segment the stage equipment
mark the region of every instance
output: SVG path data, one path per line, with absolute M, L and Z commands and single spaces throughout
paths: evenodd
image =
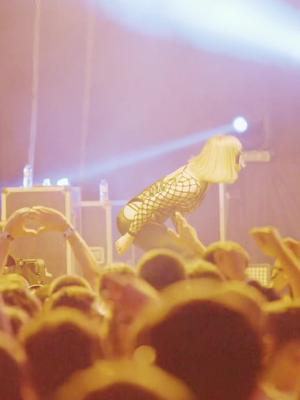
M 220 240 L 226 241 L 227 239 L 228 216 L 228 212 L 230 196 L 226 188 L 225 184 L 221 183 L 219 186 L 219 232 Z M 256 163 L 259 162 L 271 162 L 271 155 L 270 151 L 266 150 L 254 150 L 252 151 L 248 151 L 242 152 L 242 156 L 243 162 L 247 163 L 252 162 Z
M 258 264 L 250 264 L 246 271 L 246 272 L 248 279 L 252 279 L 257 281 L 261 284 L 266 287 L 269 287 L 271 282 L 271 271 L 272 269 L 270 264 L 266 263 L 260 263 Z
M 112 262 L 112 214 L 111 203 L 108 201 L 104 202 L 98 201 L 83 201 L 80 203 L 81 211 L 81 221 L 80 232 L 83 238 L 87 243 L 96 258 L 98 265 L 111 264 Z
M 16 259 L 14 265 L 4 266 L 3 270 L 3 274 L 10 274 L 14 273 L 23 276 L 27 280 L 30 285 L 43 285 L 49 283 L 53 277 L 46 269 L 44 260 L 40 259 Z

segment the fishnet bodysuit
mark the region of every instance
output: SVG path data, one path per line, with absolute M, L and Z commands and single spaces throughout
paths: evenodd
M 200 182 L 193 176 L 184 169 L 173 177 L 164 179 L 156 182 L 146 189 L 139 195 L 130 201 L 128 205 L 137 212 L 136 213 L 130 224 L 128 232 L 134 236 L 149 222 L 162 222 L 172 215 L 176 211 L 185 213 L 194 210 L 203 198 L 208 187 L 207 182 Z

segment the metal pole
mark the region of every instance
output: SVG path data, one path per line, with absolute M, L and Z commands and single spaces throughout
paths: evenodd
M 108 201 L 105 205 L 106 227 L 106 261 L 107 265 L 108 265 L 112 264 L 113 260 L 113 245 L 112 240 L 113 242 L 112 233 L 112 206 L 110 202 Z
M 35 13 L 34 17 L 33 40 L 32 65 L 32 96 L 31 111 L 30 130 L 30 134 L 28 156 L 28 164 L 31 165 L 33 172 L 34 170 L 35 156 L 37 136 L 37 129 L 38 107 L 38 98 L 39 76 L 39 61 L 40 39 L 40 30 L 41 8 L 41 0 L 35 0 Z
M 220 182 L 219 187 L 219 236 L 221 241 L 225 241 L 226 239 L 226 208 L 225 210 L 226 205 L 225 190 L 225 184 Z
M 90 0 L 89 3 L 90 8 L 89 9 L 87 23 L 86 51 L 85 58 L 84 88 L 83 95 L 82 113 L 81 128 L 81 132 L 80 153 L 79 176 L 80 182 L 82 182 L 84 173 L 84 168 L 86 156 L 87 141 L 88 137 L 89 129 L 89 117 L 90 113 L 91 93 L 92 69 L 92 59 L 94 51 L 95 34 L 95 17 L 94 0 Z

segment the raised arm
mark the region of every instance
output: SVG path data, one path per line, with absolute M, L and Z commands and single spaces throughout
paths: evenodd
M 172 220 L 175 226 L 176 231 L 170 228 L 168 229 L 168 233 L 171 238 L 177 243 L 182 246 L 184 246 L 188 249 L 190 254 L 194 255 L 196 257 L 202 257 L 206 249 L 205 245 L 201 242 L 197 234 L 196 230 L 186 219 L 181 213 L 177 212 L 173 216 Z
M 65 217 L 65 216 L 56 210 L 45 207 L 33 207 L 33 212 L 34 210 L 36 220 L 41 224 L 40 231 L 56 231 L 61 232 L 68 241 L 77 260 L 82 270 L 84 277 L 92 283 L 97 276 L 99 269 L 96 261 L 86 242 Z
M 252 235 L 261 249 L 265 254 L 269 256 L 274 257 L 279 260 L 280 264 L 287 276 L 293 294 L 295 298 L 300 296 L 300 261 L 293 253 L 284 242 L 276 228 L 269 226 L 267 227 L 259 228 L 255 228 L 250 231 Z
M 0 273 L 2 273 L 3 268 L 7 259 L 9 252 L 11 240 L 9 236 L 4 233 L 6 232 L 2 232 L 0 235 Z
M 9 254 L 10 246 L 13 240 L 19 237 L 30 236 L 34 236 L 37 234 L 37 230 L 31 228 L 25 227 L 31 219 L 30 208 L 22 208 L 15 211 L 7 220 L 3 222 L 2 226 L 2 230 L 0 234 L 0 264 L 1 272 Z

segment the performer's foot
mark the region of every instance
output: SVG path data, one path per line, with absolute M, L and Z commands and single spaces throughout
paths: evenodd
M 116 249 L 118 253 L 118 254 L 122 255 L 125 254 L 132 244 L 134 240 L 134 237 L 128 233 L 126 233 L 117 240 L 115 244 Z

